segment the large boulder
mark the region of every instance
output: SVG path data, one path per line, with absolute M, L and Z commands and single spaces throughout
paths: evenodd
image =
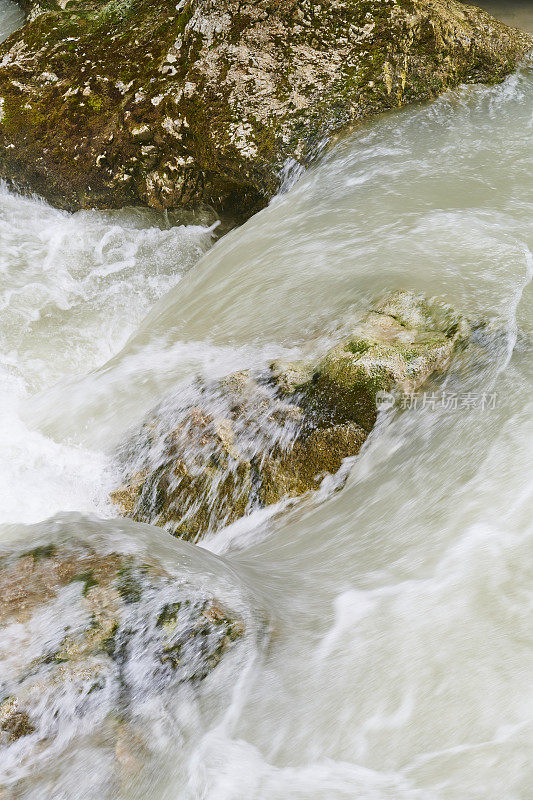
M 186 702 L 228 653 L 246 635 L 243 613 L 228 609 L 200 582 L 177 573 L 172 563 L 141 551 L 126 541 L 126 548 L 119 546 L 119 530 L 103 541 L 100 531 L 90 538 L 76 536 L 77 522 L 65 526 L 60 536 L 46 535 L 36 544 L 1 544 L 0 555 L 0 780 L 2 797 L 66 796 L 53 783 L 77 761 L 85 779 L 98 781 L 92 792 L 85 784 L 83 797 L 112 796 L 111 787 L 146 762 L 153 745 L 152 736 L 164 737 L 164 708 L 180 708 L 175 699 L 183 696 Z M 177 720 L 168 715 L 169 736 L 173 735 Z M 86 773 L 87 760 L 100 766 Z
M 218 0 L 22 0 L 29 13 L 27 24 L 0 47 L 0 176 L 40 194 L 58 206 L 70 209 L 146 204 L 159 209 L 203 203 L 246 217 L 264 205 L 279 187 L 286 167 L 307 162 L 332 132 L 353 121 L 381 111 L 431 97 L 462 82 L 497 82 L 512 70 L 533 43 L 531 35 L 507 27 L 479 9 L 449 0 Z
M 175 535 L 194 541 L 258 508 L 317 488 L 325 474 L 336 474 L 345 458 L 357 454 L 375 423 L 382 394 L 415 393 L 430 378 L 446 370 L 454 354 L 467 342 L 471 330 L 468 321 L 443 303 L 428 300 L 411 292 L 396 292 L 379 301 L 361 321 L 355 324 L 351 333 L 315 363 L 272 363 L 267 374 L 237 373 L 221 381 L 207 383 L 199 380 L 178 397 L 162 403 L 120 450 L 122 484 L 111 496 L 123 513 L 139 521 L 163 525 Z

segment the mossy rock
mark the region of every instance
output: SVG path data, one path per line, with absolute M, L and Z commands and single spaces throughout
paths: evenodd
M 307 389 L 307 403 L 317 408 L 319 414 L 324 414 L 324 408 L 331 408 L 336 420 L 354 420 L 369 432 L 377 417 L 376 396 L 379 392 L 413 394 L 432 376 L 439 373 L 447 367 L 454 352 L 468 340 L 470 329 L 469 322 L 444 304 L 430 301 L 411 292 L 395 292 L 376 305 L 348 337 L 327 353 L 315 367 L 314 377 Z
M 160 209 L 208 204 L 220 212 L 244 218 L 265 205 L 278 188 L 286 163 L 306 164 L 326 138 L 349 123 L 411 102 L 430 98 L 462 82 L 497 82 L 514 69 L 533 42 L 531 35 L 508 28 L 479 9 L 451 0 L 317 0 L 302 2 L 212 0 L 74 0 L 67 2 L 22 0 L 29 12 L 27 24 L 0 46 L 0 175 L 66 209 L 144 204 Z
M 109 771 L 109 786 L 120 779 L 125 757 L 140 767 L 150 752 L 150 726 L 163 724 L 149 709 L 185 693 L 189 703 L 201 683 L 246 633 L 242 615 L 229 610 L 210 592 L 178 575 L 154 556 L 114 551 L 97 539 L 94 543 L 71 536 L 55 544 L 44 543 L 29 551 L 22 544 L 0 546 L 0 641 L 0 751 L 6 764 L 17 762 L 17 770 L 4 773 L 7 789 L 22 797 L 31 784 L 36 797 L 45 795 L 59 768 L 79 749 L 96 754 L 100 747 L 105 751 L 104 769 Z M 39 793 L 35 785 L 39 780 L 46 789 Z M 136 740 L 135 747 L 126 748 L 126 741 Z
M 120 450 L 123 484 L 111 496 L 122 512 L 138 521 L 161 525 L 177 536 L 194 541 L 233 522 L 255 509 L 317 489 L 324 475 L 337 473 L 345 458 L 357 455 L 376 421 L 380 393 L 415 393 L 431 377 L 445 371 L 455 353 L 465 346 L 470 336 L 470 322 L 443 303 L 429 300 L 414 293 L 397 291 L 385 297 L 354 325 L 351 334 L 325 353 L 317 362 L 273 362 L 267 374 L 236 373 L 219 382 L 195 384 L 189 395 L 159 406 L 143 426 Z

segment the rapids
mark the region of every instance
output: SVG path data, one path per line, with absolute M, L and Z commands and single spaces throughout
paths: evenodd
M 257 645 L 236 678 L 226 670 L 215 672 L 207 696 L 180 711 L 188 737 L 177 731 L 165 758 L 116 798 L 167 800 L 481 800 L 531 799 L 533 728 L 533 511 L 533 196 L 533 70 L 530 61 L 498 87 L 461 87 L 432 103 L 410 107 L 357 126 L 335 142 L 316 165 L 290 182 L 270 206 L 216 243 L 211 220 L 195 225 L 145 211 L 64 213 L 0 185 L 0 540 L 34 538 L 67 522 L 81 535 L 129 536 L 180 564 L 187 552 L 201 574 L 242 585 L 272 620 L 273 638 L 266 653 Z M 179 396 L 197 375 L 220 376 L 244 367 L 262 368 L 272 357 L 301 355 L 341 336 L 349 318 L 385 290 L 407 288 L 442 297 L 466 314 L 493 320 L 497 334 L 480 357 L 465 352 L 429 402 L 381 417 L 341 490 L 328 478 L 318 493 L 279 513 L 258 512 L 202 542 L 203 550 L 187 549 L 158 529 L 117 521 L 107 496 L 117 479 L 113 449 L 161 398 Z M 31 800 L 104 800 L 96 787 L 100 755 L 95 751 L 78 756 L 62 777 Z M 533 29 L 531 3 L 488 1 L 482 4 L 507 20 Z M 0 39 L 22 23 L 18 6 L 0 0 Z M 442 403 L 443 391 L 456 394 L 457 406 Z

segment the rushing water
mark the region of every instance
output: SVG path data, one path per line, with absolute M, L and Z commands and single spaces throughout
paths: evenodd
M 508 2 L 502 2 L 502 0 L 479 0 L 473 5 L 478 5 L 488 12 L 497 16 L 507 24 L 529 30 L 533 30 L 533 20 L 530 0 L 508 0 Z
M 22 24 L 24 19 L 24 14 L 21 8 L 16 3 L 9 0 L 0 0 L 0 41 L 4 40 Z
M 254 514 L 202 543 L 222 556 L 271 616 L 275 633 L 267 654 L 255 653 L 235 692 L 228 672 L 220 673 L 210 716 L 192 721 L 186 749 L 177 737 L 150 797 L 168 800 L 458 800 L 530 800 L 533 781 L 530 758 L 533 741 L 532 519 L 533 365 L 533 195 L 533 70 L 527 64 L 501 86 L 460 88 L 435 102 L 381 117 L 354 129 L 334 145 L 320 163 L 255 218 L 214 245 L 209 227 L 175 225 L 149 212 L 82 213 L 69 215 L 0 187 L 0 352 L 2 427 L 0 466 L 0 513 L 5 537 L 35 535 L 46 518 L 63 511 L 97 515 L 100 521 L 68 518 L 82 532 L 95 526 L 113 537 L 116 524 L 106 497 L 114 479 L 110 447 L 160 399 L 200 375 L 222 375 L 244 366 L 260 367 L 274 355 L 307 353 L 340 335 L 351 317 L 386 289 L 411 288 L 442 297 L 473 317 L 491 318 L 499 334 L 483 356 L 460 358 L 442 388 L 458 393 L 458 409 L 427 405 L 383 418 L 354 463 L 346 486 L 335 494 L 329 486 L 276 517 Z M 490 6 L 533 27 L 530 4 L 486 2 Z M 78 761 L 71 785 L 90 786 L 99 761 Z M 0 0 L 0 35 L 21 23 L 11 5 Z M 128 789 L 128 798 L 146 798 L 146 783 Z M 80 792 L 39 794 L 39 798 L 82 797 Z M 161 548 L 164 534 L 152 529 L 153 547 Z M 141 528 L 122 522 L 132 536 L 141 536 Z

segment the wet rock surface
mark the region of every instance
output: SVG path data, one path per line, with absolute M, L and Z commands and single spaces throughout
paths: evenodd
M 361 321 L 354 323 L 351 333 L 316 362 L 274 362 L 266 374 L 237 373 L 221 381 L 207 383 L 199 380 L 182 394 L 161 404 L 119 452 L 125 482 L 111 497 L 123 513 L 137 520 L 162 525 L 178 536 L 193 542 L 257 508 L 318 488 L 325 474 L 336 474 L 345 458 L 357 455 L 377 420 L 379 394 L 414 393 L 431 377 L 443 372 L 449 365 L 453 355 L 467 343 L 471 330 L 470 322 L 446 305 L 409 292 L 396 292 L 379 301 Z
M 225 608 L 210 592 L 176 575 L 170 565 L 163 565 L 157 558 L 116 551 L 112 547 L 77 538 L 74 532 L 69 537 L 25 549 L 23 544 L 0 547 L 0 711 L 1 797 L 44 797 L 54 783 L 58 768 L 69 774 L 69 759 L 103 759 L 101 769 L 94 771 L 99 787 L 83 787 L 84 797 L 103 796 L 128 773 L 139 769 L 151 753 L 153 735 L 162 739 L 161 708 L 167 703 L 170 731 L 177 725 L 170 709 L 194 695 L 200 684 L 244 635 L 246 627 L 242 616 Z
M 461 82 L 498 81 L 511 71 L 533 43 L 531 36 L 506 27 L 479 9 L 449 0 L 341 0 L 236 2 L 232 0 L 109 0 L 25 2 L 29 21 L 0 47 L 0 175 L 64 208 L 113 207 L 139 203 L 162 209 L 205 203 L 242 218 L 261 208 L 278 189 L 287 165 L 306 164 L 332 132 L 353 121 L 418 100 L 430 98 Z

